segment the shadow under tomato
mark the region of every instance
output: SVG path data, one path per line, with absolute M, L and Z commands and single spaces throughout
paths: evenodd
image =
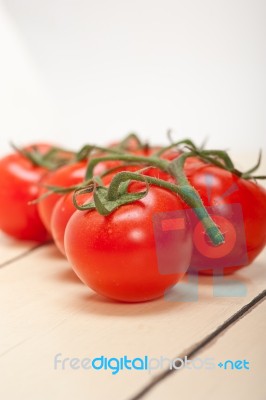
M 53 242 L 50 242 L 49 245 L 47 245 L 46 253 L 45 256 L 50 258 L 54 260 L 55 259 L 63 260 L 66 259 L 63 255 L 58 249 Z
M 56 274 L 55 278 L 59 281 L 63 283 L 76 283 L 82 285 L 84 284 L 81 281 L 74 272 L 69 265 L 67 265 L 67 269 L 63 271 L 61 271 L 57 274 Z
M 79 311 L 88 314 L 108 316 L 124 316 L 132 318 L 138 317 L 141 315 L 156 315 L 168 313 L 174 310 L 179 310 L 192 305 L 190 304 L 179 301 L 169 302 L 163 297 L 157 299 L 144 302 L 132 303 L 121 302 L 106 298 L 95 293 L 90 290 L 90 293 L 80 296 L 75 300 L 75 304 L 79 309 Z
M 225 284 L 228 282 L 237 282 L 248 285 L 252 281 L 250 278 L 243 276 L 240 271 L 237 271 L 237 272 L 230 275 L 221 276 L 221 275 L 214 276 L 210 275 L 209 276 L 205 275 L 200 275 L 199 278 L 199 283 L 200 285 L 209 286 L 213 286 L 214 282 L 221 284 Z

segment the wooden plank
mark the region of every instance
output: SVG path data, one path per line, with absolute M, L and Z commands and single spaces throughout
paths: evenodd
M 266 399 L 265 370 L 265 360 L 266 352 L 265 348 L 266 312 L 266 301 L 260 304 L 228 330 L 214 342 L 197 355 L 198 360 L 193 360 L 198 369 L 192 368 L 184 368 L 176 372 L 156 386 L 152 391 L 145 395 L 145 400 L 160 400 L 164 398 L 171 400 L 178 398 L 194 399 L 196 394 L 196 398 L 199 400 L 211 399 L 220 400 L 226 399 L 247 400 L 251 399 L 262 400 Z M 198 368 L 205 359 L 212 359 L 215 366 L 213 369 Z M 242 361 L 242 363 L 234 363 L 237 361 Z M 219 367 L 220 361 L 223 365 Z M 245 365 L 243 360 L 246 360 Z
M 0 267 L 26 254 L 31 250 L 35 248 L 41 246 L 35 242 L 31 241 L 20 241 L 13 239 L 13 238 L 6 235 L 0 231 Z
M 38 400 L 50 398 L 79 399 L 127 399 L 153 378 L 158 371 L 122 371 L 115 375 L 109 370 L 75 370 L 68 368 L 64 370 L 54 370 L 54 356 L 61 352 L 63 357 L 95 357 L 103 355 L 107 357 L 121 357 L 126 355 L 130 358 L 146 356 L 171 358 L 181 353 L 207 335 L 225 320 L 264 289 L 266 274 L 265 262 L 266 256 L 265 251 L 252 266 L 237 273 L 234 277 L 246 285 L 247 293 L 242 297 L 214 297 L 212 278 L 201 278 L 198 301 L 184 301 L 187 287 L 178 285 L 171 302 L 164 299 L 141 304 L 122 304 L 108 301 L 95 294 L 79 282 L 69 267 L 67 261 L 60 256 L 53 246 L 39 249 L 13 264 L 1 270 L 0 277 L 0 310 L 1 314 L 0 347 L 0 365 L 2 382 L 0 386 L 0 396 L 11 399 L 24 398 Z

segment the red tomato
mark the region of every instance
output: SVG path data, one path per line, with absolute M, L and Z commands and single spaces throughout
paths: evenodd
M 202 250 L 193 252 L 190 270 L 196 270 L 203 274 L 219 273 L 218 269 L 215 265 L 215 258 L 219 259 L 219 254 L 224 255 L 228 253 L 228 257 L 231 257 L 230 252 L 233 256 L 237 248 L 234 244 L 237 239 L 244 233 L 240 231 L 243 222 L 245 241 L 243 237 L 242 249 L 239 254 L 240 261 L 246 252 L 247 260 L 232 265 L 228 265 L 221 270 L 220 273 L 229 274 L 251 263 L 263 249 L 266 243 L 266 191 L 256 183 L 242 179 L 231 173 L 215 166 L 211 165 L 207 165 L 195 170 L 189 177 L 190 182 L 193 187 L 198 190 L 205 206 L 218 206 L 217 215 L 223 217 L 218 219 L 217 223 L 222 231 L 225 235 L 225 244 L 216 248 L 204 243 L 202 229 L 194 232 L 194 242 L 196 241 L 197 247 L 202 245 Z M 214 259 L 211 269 L 203 266 L 201 258 L 201 251 L 205 251 L 205 256 Z M 240 210 L 239 215 L 234 217 L 231 204 L 237 204 Z M 205 242 L 209 239 L 205 238 Z
M 77 163 L 69 164 L 64 166 L 50 173 L 43 181 L 43 185 L 50 186 L 68 187 L 79 184 L 84 180 L 87 166 L 88 160 Z M 57 202 L 62 195 L 54 193 L 39 202 L 38 207 L 39 213 L 42 220 L 48 231 L 51 232 L 51 223 L 52 213 L 55 206 Z M 94 175 L 100 175 L 109 169 L 115 168 L 117 166 L 121 165 L 120 161 L 113 160 L 109 161 L 99 162 L 94 169 Z M 47 192 L 47 188 L 42 188 L 41 195 Z M 101 157 L 98 154 L 97 157 Z
M 74 205 L 73 200 L 73 192 L 70 192 L 59 199 L 56 204 L 54 208 L 52 213 L 51 224 L 51 233 L 55 243 L 57 247 L 63 255 L 65 255 L 64 236 L 66 227 L 69 220 L 73 213 L 77 210 Z M 92 195 L 91 193 L 87 193 L 89 194 L 79 195 L 78 200 L 79 204 L 83 204 L 87 200 L 91 199 Z
M 73 191 L 58 200 L 52 212 L 51 223 L 51 233 L 56 245 L 62 254 L 65 255 L 64 240 L 64 235 L 66 226 L 70 218 L 76 209 L 73 203 Z M 143 167 L 141 166 L 132 166 L 122 167 L 122 166 L 115 172 L 109 173 L 103 180 L 104 185 L 108 185 L 111 181 L 114 176 L 119 172 L 127 170 L 133 172 Z M 79 196 L 79 202 L 82 203 L 81 197 L 85 200 L 89 197 L 91 197 L 91 194 L 87 195 Z
M 73 191 L 59 199 L 55 205 L 52 213 L 51 222 L 51 233 L 54 241 L 57 247 L 63 255 L 65 255 L 64 240 L 64 235 L 66 226 L 69 220 L 72 215 L 76 210 L 76 209 L 73 203 Z
M 179 157 L 182 153 L 181 151 L 173 150 L 167 150 L 169 151 L 165 151 L 160 157 L 160 158 L 165 159 L 170 161 L 174 160 L 174 159 Z
M 105 161 L 98 163 L 95 167 L 93 172 L 95 176 L 98 175 L 100 176 L 101 175 L 105 172 L 112 169 L 122 165 L 123 162 L 118 160 L 108 160 L 110 161 Z M 111 154 L 103 153 L 96 153 L 98 154 L 93 154 L 91 158 L 89 159 L 105 157 Z
M 49 186 L 68 187 L 79 184 L 84 180 L 86 169 L 87 162 L 78 162 L 80 163 L 69 164 L 59 168 L 55 171 L 49 173 L 42 182 L 43 186 Z M 54 193 L 39 201 L 38 208 L 39 214 L 43 223 L 48 231 L 51 232 L 51 219 L 53 210 L 58 200 L 60 199 L 61 195 L 56 193 Z M 47 192 L 47 188 L 43 187 L 40 192 L 41 196 Z
M 64 234 L 67 223 L 70 218 L 76 209 L 73 204 L 72 198 L 72 194 L 68 194 L 70 195 L 65 196 L 57 202 L 52 212 L 51 227 L 51 231 L 54 241 L 61 253 L 65 255 L 64 242 Z M 116 174 L 120 172 L 125 171 L 135 172 L 143 168 L 143 165 L 131 165 L 133 166 L 127 165 L 129 166 L 121 166 L 114 171 L 105 176 L 103 180 L 105 185 L 108 185 Z M 157 168 L 149 168 L 142 173 L 145 175 L 168 181 L 175 184 L 175 179 L 170 175 L 162 171 Z M 189 168 L 191 169 L 193 165 L 198 165 L 199 160 L 194 158 L 193 159 Z M 165 156 L 169 156 L 171 160 L 176 157 L 176 152 L 174 157 L 174 155 L 167 152 Z
M 69 220 L 65 233 L 65 248 L 67 256 L 74 270 L 83 282 L 98 293 L 102 295 L 116 300 L 128 302 L 137 302 L 150 300 L 163 296 L 165 290 L 176 284 L 182 277 L 188 267 L 190 261 L 192 241 L 190 232 L 185 229 L 181 231 L 178 243 L 175 243 L 176 257 L 174 261 L 175 271 L 170 273 L 162 272 L 158 264 L 153 222 L 153 218 L 156 213 L 171 211 L 182 210 L 185 206 L 176 195 L 164 189 L 151 185 L 148 194 L 142 199 L 130 204 L 122 206 L 108 216 L 102 216 L 96 210 L 88 211 L 76 211 Z M 130 190 L 144 190 L 144 184 L 134 182 L 130 186 Z
M 36 166 L 24 156 L 18 153 L 14 153 L 5 157 L 0 160 L 0 227 L 5 233 L 18 239 L 31 240 L 42 242 L 47 240 L 49 236 L 39 216 L 36 204 L 30 204 L 28 203 L 38 198 L 40 188 L 39 183 L 47 173 L 46 169 Z M 37 144 L 26 147 L 29 152 L 35 146 L 40 153 L 44 154 L 52 147 L 47 144 Z

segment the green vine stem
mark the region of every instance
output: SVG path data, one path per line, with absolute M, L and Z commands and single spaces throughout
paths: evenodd
M 57 147 L 52 147 L 45 153 L 41 153 L 35 145 L 29 150 L 18 147 L 14 144 L 10 143 L 11 147 L 18 153 L 29 160 L 34 166 L 44 168 L 48 170 L 54 170 L 63 165 L 67 163 L 73 162 L 75 153 L 72 151 Z M 62 154 L 69 155 L 69 157 L 62 157 Z
M 124 161 L 128 163 L 136 163 L 148 165 L 153 166 L 159 168 L 164 171 L 167 172 L 169 163 L 168 161 L 151 156 L 152 157 L 142 156 L 136 156 L 132 154 L 121 154 L 117 155 L 113 155 L 107 156 L 91 159 L 88 165 L 85 177 L 85 180 L 90 180 L 93 176 L 93 171 L 96 165 L 101 162 L 108 161 Z
M 189 153 L 185 153 L 180 156 L 176 159 L 172 161 L 169 165 L 168 169 L 170 174 L 176 179 L 178 186 L 178 193 L 185 203 L 189 205 L 193 210 L 196 214 L 203 225 L 207 234 L 211 240 L 213 244 L 217 246 L 224 243 L 224 237 L 217 225 L 214 222 L 208 213 L 196 189 L 191 186 L 184 172 L 184 166 L 186 159 L 195 155 L 192 151 Z
M 231 171 L 231 172 L 235 171 L 235 168 L 233 163 L 231 159 L 228 154 L 224 151 L 220 150 L 201 150 L 198 152 L 196 151 L 199 155 L 203 157 L 206 156 L 206 157 L 209 161 L 208 156 L 214 156 L 223 161 L 225 166 L 226 166 L 227 170 Z M 195 149 L 193 149 L 191 150 L 195 152 Z
M 153 154 L 153 156 L 155 156 L 159 157 L 167 151 L 184 144 L 188 146 L 192 149 L 194 149 L 196 150 L 197 148 L 193 141 L 189 139 L 185 139 L 177 142 L 173 143 L 168 146 L 164 147 Z
M 183 170 L 186 159 L 195 155 L 195 153 L 191 152 L 189 153 L 185 153 L 172 162 L 166 161 L 153 156 L 150 157 L 130 155 L 116 155 L 96 158 L 91 160 L 88 165 L 85 179 L 88 180 L 92 178 L 94 168 L 98 163 L 103 161 L 118 160 L 127 162 L 131 162 L 149 165 L 159 168 L 164 171 L 170 173 L 176 180 L 178 184 L 175 190 L 168 185 L 168 189 L 175 192 L 191 207 L 192 207 L 204 226 L 207 234 L 214 245 L 218 245 L 224 242 L 224 238 L 218 227 L 211 218 L 203 204 L 199 195 L 195 189 L 191 186 L 184 173 Z M 112 191 L 118 185 L 123 173 L 121 172 L 114 177 L 109 188 L 107 198 L 114 201 Z M 158 185 L 163 183 L 155 179 L 153 183 Z M 142 175 L 135 174 L 134 177 Z
M 117 146 L 118 149 L 123 150 L 127 150 L 129 144 L 131 140 L 135 141 L 136 145 L 136 149 L 139 149 L 143 147 L 144 145 L 136 133 L 132 132 L 133 133 L 129 133 Z
M 182 170 L 182 165 L 190 155 L 186 154 L 178 164 L 174 163 L 169 163 L 169 173 L 177 179 L 179 184 L 177 185 L 160 179 L 142 175 L 136 172 L 121 172 L 115 175 L 108 189 L 107 197 L 110 201 L 114 201 L 118 198 L 120 183 L 130 180 L 141 181 L 161 187 L 178 194 L 185 203 L 191 207 L 201 221 L 205 229 L 206 233 L 210 238 L 213 244 L 217 246 L 224 243 L 224 237 L 217 226 L 209 215 L 197 191 L 191 186 Z M 179 157 L 176 161 L 181 159 Z
M 243 173 L 242 172 L 242 177 L 245 179 L 250 179 L 252 178 L 251 174 L 257 170 L 260 166 L 262 158 L 262 150 L 260 150 L 257 162 L 254 167 L 250 168 L 250 169 Z M 266 177 L 264 176 L 260 177 L 254 177 L 254 179 L 265 179 Z
M 181 197 L 183 201 L 191 207 L 202 222 L 206 232 L 214 245 L 221 245 L 224 241 L 224 237 L 217 226 L 209 215 L 198 193 L 190 184 L 183 171 L 185 161 L 189 157 L 194 156 L 193 152 L 183 154 L 175 160 L 171 162 L 154 157 L 146 157 L 130 155 L 123 155 L 102 157 L 94 159 L 89 163 L 86 175 L 86 180 L 92 179 L 94 167 L 100 162 L 104 161 L 117 160 L 129 162 L 137 162 L 159 168 L 173 176 L 177 180 L 177 185 L 155 178 L 144 176 L 137 172 L 136 173 L 128 172 L 121 172 L 115 175 L 106 193 L 102 191 L 101 196 L 103 203 L 99 208 L 100 198 L 97 194 L 97 205 L 95 201 L 95 206 L 101 214 L 102 209 L 105 215 L 107 215 L 106 201 L 115 202 L 112 205 L 112 212 L 116 207 L 115 203 L 117 200 L 117 207 L 122 205 L 120 198 L 118 202 L 119 194 L 119 188 L 122 182 L 132 179 L 150 183 L 164 188 L 176 193 Z M 91 202 L 85 209 L 92 208 Z M 128 198 L 125 198 L 125 203 L 128 202 Z
M 231 159 L 227 153 L 226 151 L 220 150 L 202 150 L 195 148 L 191 148 L 191 146 L 187 148 L 197 156 L 199 157 L 204 161 L 213 164 L 220 168 L 225 169 L 236 174 L 237 175 L 242 174 L 237 170 L 236 170 L 234 165 Z
M 84 146 L 76 155 L 76 160 L 80 160 L 88 158 L 92 152 L 96 151 L 89 160 L 84 180 L 84 182 L 78 186 L 65 189 L 67 191 L 74 191 L 73 199 L 75 207 L 81 210 L 87 210 L 96 208 L 101 215 L 108 215 L 123 204 L 128 204 L 144 197 L 147 193 L 149 184 L 156 185 L 176 193 L 189 207 L 191 207 L 203 225 L 206 233 L 209 237 L 214 246 L 218 246 L 224 243 L 224 237 L 219 228 L 214 222 L 205 207 L 199 194 L 196 189 L 192 187 L 184 172 L 184 167 L 186 160 L 190 157 L 197 157 L 208 163 L 224 169 L 242 178 L 251 179 L 250 173 L 255 171 L 258 167 L 261 159 L 261 154 L 255 167 L 243 174 L 236 169 L 230 157 L 225 151 L 219 150 L 205 150 L 201 148 L 197 148 L 193 142 L 189 139 L 179 141 L 161 149 L 150 156 L 140 155 L 136 155 L 126 150 L 130 141 L 135 140 L 137 145 L 141 148 L 145 147 L 135 134 L 131 134 L 119 144 L 111 148 L 89 145 Z M 105 187 L 99 179 L 93 175 L 95 166 L 100 163 L 107 161 L 122 161 L 121 165 L 117 167 L 118 172 L 113 178 L 109 187 Z M 165 181 L 157 178 L 143 175 L 145 168 L 157 168 L 171 175 L 175 179 L 176 184 Z M 180 145 L 185 145 L 186 152 L 180 150 L 180 155 L 172 161 L 160 158 L 163 153 Z M 129 183 L 133 180 L 144 182 L 147 186 L 144 192 L 131 193 L 127 191 Z M 80 194 L 85 193 L 86 190 L 93 193 L 93 197 L 94 201 L 79 205 L 76 198 Z M 125 171 L 120 172 L 118 169 L 126 165 L 142 165 L 144 168 L 135 172 Z M 56 191 L 63 193 L 63 190 L 55 187 L 48 187 L 49 190 Z M 111 171 L 109 170 L 101 176 L 104 176 Z M 96 152 L 107 154 L 102 156 Z M 110 170 L 115 172 L 116 167 Z M 263 177 L 253 177 L 258 179 Z
M 169 182 L 165 181 L 161 179 L 150 177 L 151 176 L 142 175 L 138 172 L 136 172 L 122 171 L 115 175 L 110 184 L 108 190 L 108 199 L 112 201 L 116 200 L 118 198 L 119 194 L 119 190 L 121 183 L 132 180 L 146 183 L 155 185 L 159 187 L 164 188 L 173 192 L 179 194 L 179 190 L 178 186 Z
M 107 148 L 95 145 L 91 145 L 87 144 L 88 145 L 84 145 L 77 153 L 76 156 L 76 160 L 78 161 L 82 161 L 87 159 L 93 151 L 97 150 L 99 152 L 114 154 L 124 154 L 124 151 L 114 147 L 115 148 Z

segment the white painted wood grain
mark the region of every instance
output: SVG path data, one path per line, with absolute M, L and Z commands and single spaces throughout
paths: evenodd
M 25 253 L 29 250 L 37 246 L 37 243 L 32 241 L 20 241 L 6 235 L 0 231 L 0 266 L 5 263 Z
M 265 373 L 265 366 L 266 348 L 265 343 L 266 317 L 266 302 L 264 301 L 220 336 L 215 342 L 211 344 L 196 356 L 202 359 L 213 358 L 216 364 L 215 368 L 211 370 L 201 369 L 183 369 L 172 375 L 161 383 L 153 390 L 145 396 L 145 400 L 159 400 L 166 398 L 169 400 L 174 400 L 179 397 L 189 400 L 195 399 L 200 400 L 212 399 L 219 400 L 229 399 L 240 400 L 265 400 L 266 396 Z M 246 359 L 249 363 L 249 370 L 245 369 L 240 370 L 219 368 L 217 365 L 221 360 L 222 363 L 230 358 L 233 361 Z
M 180 296 L 178 301 L 169 302 L 164 299 L 140 304 L 124 304 L 112 302 L 98 296 L 78 281 L 65 259 L 61 257 L 52 245 L 35 251 L 24 258 L 1 270 L 0 279 L 0 312 L 1 318 L 0 341 L 0 365 L 1 375 L 0 396 L 11 400 L 21 398 L 30 400 L 65 399 L 69 400 L 73 398 L 78 400 L 97 399 L 123 400 L 134 393 L 155 375 L 146 371 L 123 371 L 113 376 L 110 371 L 54 370 L 54 356 L 58 353 L 62 353 L 62 357 L 94 357 L 103 355 L 109 357 L 120 357 L 124 355 L 131 357 L 143 356 L 156 357 L 164 356 L 171 358 L 185 352 L 189 347 L 201 339 L 265 288 L 266 276 L 266 252 L 250 267 L 237 273 L 235 277 L 247 285 L 247 294 L 243 297 L 213 297 L 212 278 L 202 278 L 197 302 L 183 302 L 186 287 L 180 286 L 176 293 Z

